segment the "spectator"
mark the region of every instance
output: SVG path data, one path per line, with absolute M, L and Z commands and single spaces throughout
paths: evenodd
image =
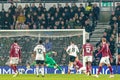
M 63 11 L 64 13 L 64 9 L 61 4 L 58 5 L 59 10 L 59 14 L 61 18 Z
M 32 19 L 34 24 L 37 24 L 38 18 L 37 12 L 33 12 Z M 43 13 L 43 15 L 44 15 L 44 14 Z
M 117 17 L 116 16 L 112 16 L 112 19 L 111 19 L 109 24 L 112 26 L 115 24 L 113 23 L 117 23 Z
M 109 45 L 111 53 L 113 56 L 116 50 L 115 49 L 115 42 L 113 38 L 111 36 L 110 39 L 109 43 L 110 41 L 110 47 Z
M 22 12 L 21 12 L 17 19 L 16 25 L 15 28 L 18 29 L 16 28 L 21 29 L 21 27 L 19 26 L 23 25 L 26 19 Z
M 21 5 L 17 5 L 19 6 L 17 8 L 20 13 L 23 13 L 24 11 Z
M 88 18 L 85 22 L 85 30 L 86 32 L 91 33 L 92 31 L 92 26 L 90 26 L 89 20 Z
M 11 6 L 8 8 L 11 10 L 11 14 L 14 15 L 15 13 L 16 5 L 15 7 L 14 3 L 11 3 Z
M 118 17 L 120 14 L 120 3 L 117 3 L 117 5 L 115 11 L 115 15 Z
M 96 5 L 98 4 L 94 4 L 93 7 L 93 11 L 92 9 L 93 15 L 95 20 L 98 21 L 99 20 L 100 10 L 100 8 Z
M 66 3 L 64 9 L 65 12 L 65 8 L 69 13 L 70 11 L 70 7 L 68 3 Z
M 74 3 L 72 3 L 71 7 L 72 5 L 71 9 L 73 10 L 73 12 L 77 13 L 78 9 L 77 5 Z
M 27 16 L 28 15 L 30 11 L 30 6 L 29 8 L 28 4 L 25 4 L 24 10 L 25 16 L 26 18 Z
M 79 6 L 81 12 L 85 13 L 83 12 L 85 12 L 85 7 L 84 9 L 83 4 L 80 4 L 80 8 Z
M 53 5 L 49 10 L 49 11 L 52 17 L 53 15 L 54 17 L 56 10 L 56 5 Z
M 105 29 L 105 33 L 106 32 L 108 37 L 107 39 L 109 42 L 109 39 L 112 33 L 111 27 L 109 25 L 108 28 Z
M 32 19 L 30 14 L 28 14 L 26 18 L 25 23 L 29 28 L 30 30 L 32 27 Z
M 92 10 L 92 5 L 90 1 L 88 4 L 88 6 L 86 6 L 86 7 L 85 10 L 86 8 L 85 12 L 86 16 L 90 16 L 88 15 L 90 14 Z
M 21 12 L 17 19 L 17 23 L 23 24 L 24 23 L 26 19 L 22 12 Z
M 31 9 L 33 12 L 37 12 L 37 8 L 33 2 L 31 8 Z
M 44 14 L 44 8 L 42 4 L 43 3 L 39 3 L 38 10 L 38 14 L 40 17 L 43 12 Z
M 107 41 L 109 41 L 109 37 L 107 33 L 108 32 L 104 32 L 103 35 L 104 39 L 105 37 Z
M 52 49 L 52 42 L 49 41 L 49 39 L 46 39 L 44 45 L 46 49 L 46 51 L 51 51 Z
M 4 9 L 2 9 L 1 13 L 0 11 L 1 20 L 1 24 L 3 29 L 5 28 L 3 28 L 4 24 L 5 16 L 6 13 Z

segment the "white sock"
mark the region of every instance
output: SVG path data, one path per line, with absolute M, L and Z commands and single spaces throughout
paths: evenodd
M 36 74 L 39 75 L 39 68 L 36 68 Z
M 69 66 L 68 69 L 71 70 L 74 68 L 71 66 Z
M 44 67 L 41 67 L 41 74 L 44 75 Z

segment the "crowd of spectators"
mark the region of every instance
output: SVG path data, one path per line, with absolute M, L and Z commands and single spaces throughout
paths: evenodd
M 89 5 L 85 8 L 81 3 L 80 6 L 78 6 L 74 3 L 71 4 L 71 6 L 66 3 L 65 2 L 65 6 L 60 5 L 62 4 L 56 5 L 54 5 L 48 9 L 47 9 L 40 3 L 38 7 L 34 4 L 36 3 L 32 3 L 30 7 L 27 3 L 24 8 L 23 6 L 22 8 L 22 4 L 15 6 L 14 3 L 11 3 L 11 5 L 6 12 L 3 8 L 0 12 L 0 28 L 3 29 L 77 29 L 86 28 L 84 29 L 88 32 L 92 32 L 93 31 L 95 27 L 99 16 L 100 10 L 96 3 L 92 5 L 90 2 Z

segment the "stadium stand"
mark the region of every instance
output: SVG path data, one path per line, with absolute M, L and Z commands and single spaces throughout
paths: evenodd
M 47 10 L 46 9 L 40 2 L 38 8 L 33 2 L 30 7 L 27 3 L 23 8 L 22 5 L 15 6 L 14 3 L 11 3 L 11 5 L 7 11 L 6 12 L 3 8 L 2 11 L 1 10 L 0 15 L 1 13 L 0 20 L 1 29 L 70 29 L 68 28 L 72 29 L 85 28 L 87 32 L 92 32 L 93 29 L 94 31 L 95 26 L 95 22 L 97 19 L 99 15 L 99 8 L 95 6 L 94 5 L 93 10 L 87 10 L 87 7 L 85 11 L 85 9 L 81 3 L 80 6 L 77 6 L 74 2 L 70 7 L 66 2 L 65 6 L 61 6 L 59 3 L 58 7 L 55 5 L 54 5 Z M 95 10 L 97 9 L 98 11 Z M 91 5 L 90 7 L 92 7 Z

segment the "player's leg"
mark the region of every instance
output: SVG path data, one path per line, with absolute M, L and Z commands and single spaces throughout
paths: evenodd
M 39 76 L 39 66 L 40 60 L 36 60 L 36 74 L 38 78 Z
M 110 73 L 110 78 L 114 77 L 112 67 L 109 60 L 109 57 L 106 58 L 106 63 L 109 69 Z
M 57 64 L 54 65 L 56 66 L 58 70 L 62 71 L 62 68 Z
M 88 56 L 87 61 L 87 71 L 88 75 L 91 75 L 92 68 L 91 63 L 92 65 L 92 56 Z
M 51 59 L 51 62 L 54 66 L 56 68 L 61 71 L 62 71 L 62 68 L 58 65 L 54 59 Z
M 34 61 L 31 63 L 27 62 L 26 67 L 28 69 L 30 69 L 31 66 L 36 66 L 36 61 Z
M 44 76 L 44 60 L 40 60 L 41 68 L 41 72 L 43 78 Z
M 99 75 L 102 69 L 102 65 L 105 64 L 105 58 L 103 56 L 100 61 L 97 74 L 96 73 L 95 77 L 100 77 L 97 75 Z
M 68 74 L 70 74 L 72 68 L 73 62 L 69 62 L 68 69 Z
M 86 73 L 90 72 L 89 71 L 88 61 L 87 63 L 86 61 Z
M 85 62 L 86 71 L 86 75 L 89 71 L 88 60 L 88 56 L 84 56 L 84 58 L 83 58 Z
M 54 59 L 50 58 L 52 59 L 48 59 L 51 61 L 47 62 L 46 66 L 52 68 L 56 68 L 61 71 L 62 71 L 62 74 L 64 74 L 64 73 L 61 67 L 56 63 Z
M 19 61 L 19 59 L 17 58 L 11 58 L 10 61 L 10 66 L 13 70 L 15 73 L 16 74 L 12 77 L 16 77 L 19 73 L 17 69 L 17 65 Z
M 68 67 L 68 74 L 70 74 L 71 70 L 72 70 L 74 61 L 75 61 L 76 57 L 72 56 L 70 56 L 70 59 Z
M 82 73 L 86 74 L 86 67 L 81 67 L 78 71 Z
M 46 64 L 47 67 L 51 68 L 55 68 L 56 67 L 52 64 Z
M 48 59 L 51 60 L 45 65 L 51 68 L 57 68 L 57 69 L 62 71 L 62 68 L 57 64 L 53 58 Z

